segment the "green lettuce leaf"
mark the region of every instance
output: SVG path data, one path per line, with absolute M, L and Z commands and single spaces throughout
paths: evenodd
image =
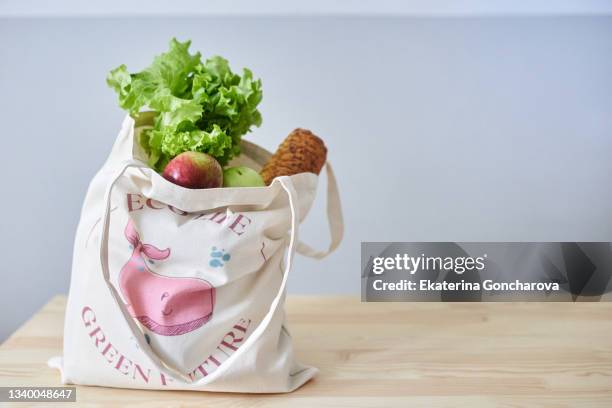
M 185 151 L 200 151 L 212 155 L 223 165 L 240 153 L 240 142 L 243 135 L 250 131 L 251 126 L 261 126 L 261 115 L 257 108 L 262 99 L 261 80 L 255 80 L 251 71 L 245 68 L 241 76 L 231 71 L 228 61 L 217 55 L 202 62 L 200 53 L 189 54 L 190 40 L 182 43 L 172 38 L 169 51 L 154 58 L 153 63 L 147 68 L 137 73 L 129 73 L 126 66 L 122 65 L 111 71 L 107 78 L 107 84 L 117 92 L 120 106 L 134 116 L 144 109 L 158 112 L 153 128 L 140 133 L 139 142 L 149 155 L 149 164 L 161 172 L 169 160 Z

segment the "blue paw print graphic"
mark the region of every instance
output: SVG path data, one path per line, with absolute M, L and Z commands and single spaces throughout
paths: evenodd
M 223 267 L 225 263 L 229 261 L 231 257 L 230 254 L 224 252 L 224 250 L 219 250 L 215 247 L 212 247 L 211 255 L 211 259 L 208 264 L 212 267 Z

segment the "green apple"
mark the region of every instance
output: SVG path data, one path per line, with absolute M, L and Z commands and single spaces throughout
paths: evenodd
M 261 176 L 257 171 L 245 166 L 239 166 L 237 167 L 231 167 L 224 170 L 223 179 L 223 187 L 257 187 L 266 186 Z

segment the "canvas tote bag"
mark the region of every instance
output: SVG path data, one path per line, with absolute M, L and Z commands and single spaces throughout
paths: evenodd
M 337 186 L 331 166 L 326 165 L 328 184 L 327 210 L 331 236 L 329 249 L 319 252 L 298 241 L 298 226 L 308 212 L 315 197 L 318 177 L 311 173 L 279 177 L 266 187 L 190 190 L 170 183 L 149 167 L 135 140 L 134 120 L 127 116 L 107 161 L 91 182 L 83 207 L 75 241 L 70 289 L 65 318 L 63 357 L 53 357 L 48 365 L 61 369 L 62 383 L 132 388 L 267 393 L 293 391 L 314 376 L 318 370 L 295 361 L 290 334 L 285 323 L 284 303 L 287 278 L 295 252 L 321 259 L 336 248 L 342 238 L 343 226 Z M 258 171 L 271 154 L 251 143 L 243 142 L 239 164 L 246 164 Z

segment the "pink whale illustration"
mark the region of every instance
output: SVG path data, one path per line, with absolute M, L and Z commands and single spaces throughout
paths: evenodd
M 125 234 L 133 249 L 131 257 L 121 269 L 119 277 L 119 285 L 127 307 L 131 315 L 137 319 L 146 327 L 153 332 L 165 336 L 172 336 L 184 334 L 194 330 L 205 324 L 212 317 L 215 299 L 215 288 L 208 282 L 202 279 L 195 278 L 173 277 L 162 276 L 152 271 L 146 263 L 168 258 L 170 254 L 170 248 L 161 250 L 151 245 L 142 243 L 138 233 L 130 219 L 125 229 Z

